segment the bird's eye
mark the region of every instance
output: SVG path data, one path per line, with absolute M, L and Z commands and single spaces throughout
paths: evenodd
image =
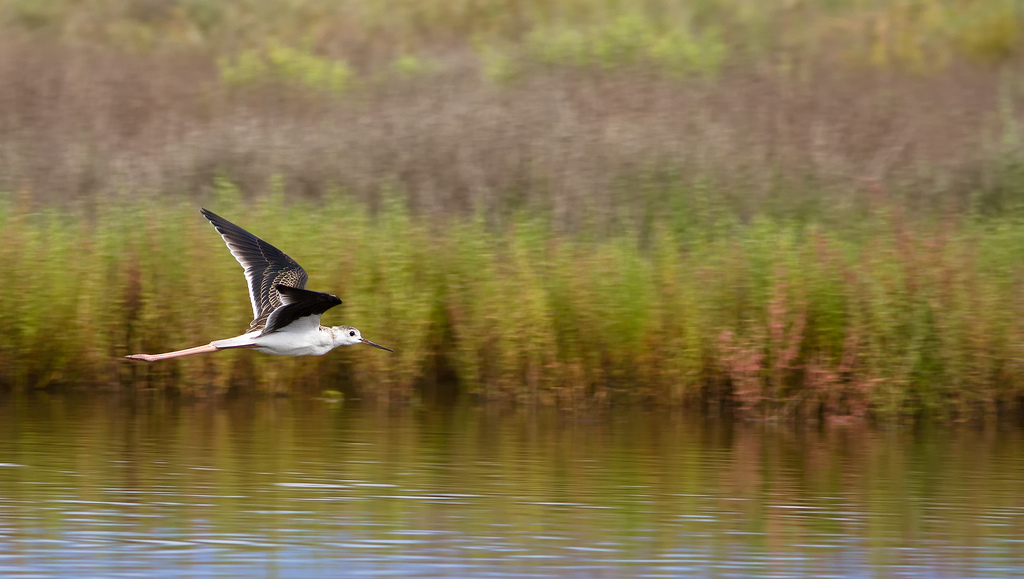
M 356 332 L 354 331 L 350 331 L 350 336 L 354 337 L 356 334 Z

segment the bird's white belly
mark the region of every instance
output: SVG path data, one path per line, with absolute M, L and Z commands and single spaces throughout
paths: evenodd
M 284 356 L 305 356 L 310 355 L 317 356 L 325 354 L 332 349 L 332 345 L 318 327 L 315 331 L 290 331 L 286 328 L 279 331 L 257 337 L 253 340 L 256 345 L 255 349 L 260 352 L 270 354 Z

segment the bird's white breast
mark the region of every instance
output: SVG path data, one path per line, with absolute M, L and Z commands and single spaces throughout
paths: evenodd
M 256 350 L 265 353 L 284 356 L 291 356 L 322 355 L 333 349 L 334 345 L 330 332 L 322 331 L 317 319 L 316 325 L 295 322 L 277 331 L 255 338 Z

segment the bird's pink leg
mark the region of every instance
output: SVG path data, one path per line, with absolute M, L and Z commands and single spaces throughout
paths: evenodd
M 127 359 L 151 362 L 168 359 L 205 353 L 214 352 L 220 349 L 210 344 L 208 344 L 183 350 L 157 354 L 137 354 L 125 356 Z

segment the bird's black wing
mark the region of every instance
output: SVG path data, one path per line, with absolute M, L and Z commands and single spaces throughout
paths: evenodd
M 309 322 L 319 326 L 321 314 L 343 302 L 338 297 L 332 294 L 302 289 L 278 284 L 274 289 L 280 294 L 283 304 L 269 314 L 265 327 L 261 335 L 268 334 L 281 329 L 300 319 L 315 316 Z
M 245 276 L 248 283 L 249 292 L 254 318 L 250 325 L 250 332 L 264 327 L 271 313 L 282 305 L 282 300 L 275 286 L 282 285 L 300 289 L 305 287 L 308 277 L 302 267 L 285 253 L 240 227 L 203 208 L 202 213 L 211 223 L 222 237 L 231 253 L 244 269 Z

